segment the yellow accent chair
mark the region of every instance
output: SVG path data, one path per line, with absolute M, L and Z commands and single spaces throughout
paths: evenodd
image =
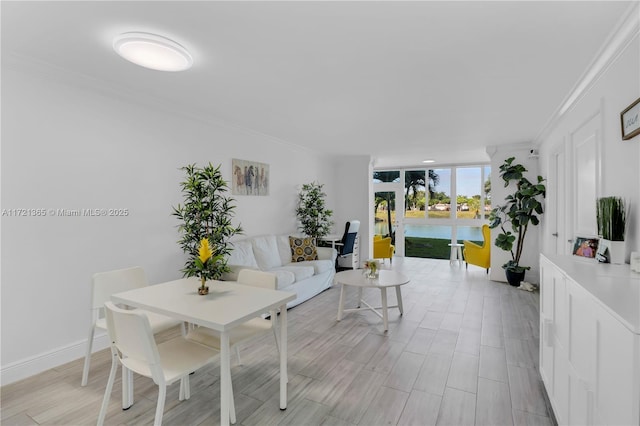
M 463 241 L 464 246 L 463 253 L 467 269 L 469 264 L 476 265 L 486 269 L 488 275 L 489 272 L 490 264 L 490 250 L 491 246 L 490 237 L 490 227 L 486 224 L 482 226 L 482 233 L 484 241 L 482 247 L 470 241 Z
M 380 235 L 376 234 L 373 239 L 373 255 L 374 259 L 390 259 L 390 263 L 392 263 L 392 258 L 395 251 L 395 247 L 391 243 L 391 238 L 389 237 L 384 238 Z

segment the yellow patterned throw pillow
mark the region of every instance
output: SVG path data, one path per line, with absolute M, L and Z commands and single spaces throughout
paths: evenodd
M 316 246 L 313 238 L 309 237 L 305 238 L 297 237 L 293 237 L 289 237 L 292 254 L 292 262 L 297 262 L 314 260 L 318 259 Z

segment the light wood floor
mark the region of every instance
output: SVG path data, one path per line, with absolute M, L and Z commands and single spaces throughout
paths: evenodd
M 232 357 L 232 373 L 238 425 L 543 425 L 553 424 L 538 371 L 538 310 L 539 294 L 522 291 L 504 284 L 489 281 L 484 269 L 451 267 L 448 261 L 408 258 L 395 260 L 393 267 L 408 274 L 412 281 L 402 288 L 405 312 L 401 318 L 396 308 L 389 312 L 389 333 L 383 333 L 381 320 L 371 312 L 347 313 L 341 322 L 335 321 L 340 287 L 334 287 L 289 311 L 289 399 L 287 411 L 280 411 L 278 404 L 278 362 L 272 335 L 265 335 L 242 349 L 242 366 Z M 1 388 L 1 425 L 91 425 L 96 423 L 110 365 L 108 349 L 93 355 L 89 385 L 81 388 L 82 359 Z M 169 387 L 164 417 L 165 425 L 214 425 L 219 423 L 219 365 L 213 365 L 191 376 L 191 400 L 178 402 L 178 384 Z M 135 377 L 135 405 L 127 411 L 121 411 L 120 380 L 115 384 L 106 424 L 152 424 L 158 389 L 149 379 Z M 379 290 L 365 290 L 365 299 L 379 307 Z M 356 293 L 355 289 L 348 293 L 349 304 L 354 305 Z M 389 291 L 390 304 L 395 304 L 395 292 Z M 166 338 L 178 334 L 178 329 L 159 337 Z

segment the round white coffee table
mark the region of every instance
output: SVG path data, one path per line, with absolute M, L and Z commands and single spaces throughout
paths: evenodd
M 379 278 L 373 279 L 365 278 L 362 270 L 350 270 L 340 272 L 335 275 L 335 281 L 342 285 L 337 317 L 338 322 L 342 319 L 344 313 L 366 309 L 370 310 L 383 319 L 384 330 L 388 331 L 388 309 L 397 307 L 402 315 L 403 309 L 401 291 L 400 287 L 410 281 L 407 276 L 396 271 L 388 270 L 379 270 Z M 362 299 L 362 292 L 363 288 L 378 288 L 381 292 L 382 307 L 374 307 L 370 305 Z M 344 310 L 345 290 L 347 286 L 358 287 L 358 307 Z M 397 299 L 397 305 L 391 306 L 387 305 L 387 287 L 395 287 Z M 360 303 L 366 306 L 361 307 Z

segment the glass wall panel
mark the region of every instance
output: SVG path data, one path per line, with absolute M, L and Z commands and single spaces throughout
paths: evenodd
M 375 193 L 375 234 L 390 235 L 397 245 L 406 256 L 445 259 L 450 259 L 450 244 L 454 235 L 458 243 L 468 240 L 482 245 L 481 224 L 487 220 L 491 211 L 491 167 L 487 165 L 457 166 L 427 169 L 408 169 L 374 171 L 373 182 L 380 185 Z
M 483 189 L 485 198 L 484 203 L 484 218 L 487 220 L 492 209 L 491 198 L 491 166 L 484 166 L 483 171 L 484 169 L 484 178 Z
M 426 170 L 421 170 L 405 171 L 405 218 L 425 218 L 426 195 L 425 186 Z
M 457 206 L 456 217 L 459 219 L 480 219 L 482 216 L 481 194 L 482 188 L 482 167 L 460 167 L 456 169 L 456 194 Z
M 450 259 L 450 247 L 447 245 L 451 243 L 452 231 L 452 226 L 437 225 L 405 224 L 405 256 L 410 257 L 432 258 L 439 259 Z
M 451 168 L 443 168 L 441 169 L 429 169 L 429 189 L 428 212 L 428 217 L 431 219 L 449 219 L 451 216 Z
M 394 236 L 394 232 L 393 225 L 396 219 L 396 201 L 395 192 L 391 191 L 386 191 L 382 192 L 375 192 L 374 201 L 375 199 L 374 215 L 375 213 L 374 222 L 374 234 L 378 234 L 384 237 L 389 236 Z
M 373 183 L 390 182 L 400 182 L 400 173 L 399 169 L 394 171 L 373 171 Z

